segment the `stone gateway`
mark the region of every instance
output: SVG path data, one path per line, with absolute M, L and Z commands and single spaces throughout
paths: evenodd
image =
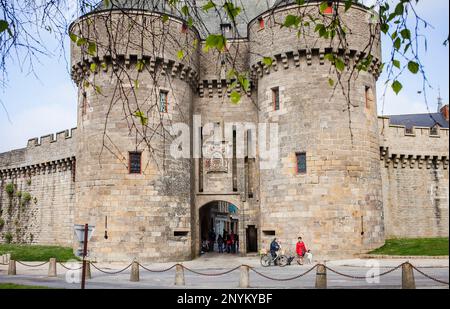
M 244 1 L 247 13 L 246 20 L 238 19 L 236 27 L 220 21 L 215 14 L 205 14 L 204 19 L 214 33 L 223 32 L 228 38 L 225 54 L 205 49 L 205 34 L 195 28 L 186 28 L 186 19 L 151 1 L 119 1 L 121 6 L 101 7 L 75 21 L 70 28 L 71 33 L 97 43 L 95 55 L 87 55 L 72 41 L 72 77 L 79 89 L 77 128 L 29 140 L 27 147 L 0 154 L 0 242 L 12 242 L 77 246 L 73 231 L 74 224 L 88 223 L 97 227 L 90 244 L 91 258 L 101 261 L 129 261 L 135 258 L 142 262 L 189 260 L 197 256 L 203 243 L 214 232 L 216 236 L 225 230 L 239 240 L 236 251 L 245 255 L 267 248 L 275 236 L 286 250 L 293 248 L 300 235 L 319 259 L 355 256 L 383 245 L 386 238 L 448 236 L 448 158 L 449 148 L 448 105 L 433 114 L 377 117 L 376 84 L 381 63 L 380 33 L 367 8 L 357 4 L 342 15 L 350 30 L 345 51 L 319 38 L 313 30 L 298 40 L 296 31 L 277 26 L 299 9 L 295 1 L 249 1 Z M 323 56 L 332 50 L 351 63 L 365 56 L 368 37 L 376 36 L 371 67 L 352 80 L 348 98 L 328 85 L 331 65 Z M 240 104 L 230 104 L 232 78 L 225 73 L 231 69 L 221 57 L 232 57 L 239 72 L 249 72 L 251 83 L 249 91 L 240 88 Z M 172 147 L 180 134 L 173 126 L 181 123 L 191 137 L 185 146 Z M 318 1 L 310 1 L 304 6 L 319 18 L 328 18 L 318 13 Z M 190 157 L 172 157 L 170 152 L 188 146 Z M 135 127 L 132 117 L 140 117 L 144 129 Z M 180 56 L 180 44 L 191 47 Z M 262 57 L 271 57 L 272 65 L 267 67 Z M 193 141 L 199 141 L 202 146 L 197 152 Z

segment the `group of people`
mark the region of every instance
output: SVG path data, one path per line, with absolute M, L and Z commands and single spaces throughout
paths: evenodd
M 310 250 L 307 250 L 306 246 L 302 239 L 302 237 L 298 237 L 298 240 L 296 244 L 296 250 L 297 260 L 300 265 L 303 265 L 303 258 L 305 257 L 306 253 L 310 252 Z M 273 259 L 275 260 L 280 249 L 281 248 L 280 241 L 277 240 L 277 238 L 274 238 L 270 245 L 270 252 Z
M 224 229 L 222 234 L 216 235 L 215 230 L 211 230 L 208 234 L 208 240 L 203 239 L 202 244 L 201 253 L 210 252 L 214 252 L 215 245 L 217 242 L 217 249 L 219 253 L 239 253 L 239 236 L 232 231 L 230 233 Z

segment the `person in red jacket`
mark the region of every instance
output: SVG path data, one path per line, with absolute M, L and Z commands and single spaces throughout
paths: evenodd
M 303 258 L 305 255 L 307 251 L 306 246 L 302 239 L 302 237 L 298 237 L 298 241 L 296 245 L 297 261 L 300 265 L 303 265 Z

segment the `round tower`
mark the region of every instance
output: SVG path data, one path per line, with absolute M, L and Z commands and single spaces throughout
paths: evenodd
M 70 26 L 71 44 L 72 75 L 79 88 L 78 117 L 78 134 L 76 160 L 76 199 L 75 224 L 94 224 L 96 229 L 89 245 L 90 257 L 100 261 L 129 261 L 136 257 L 140 261 L 167 261 L 190 259 L 192 253 L 191 198 L 191 158 L 174 159 L 170 153 L 170 145 L 179 132 L 170 132 L 171 125 L 178 122 L 191 126 L 193 90 L 196 86 L 198 67 L 198 33 L 177 17 L 155 12 L 154 8 L 121 7 L 112 9 L 99 9 L 79 19 Z
M 261 166 L 260 177 L 262 242 L 266 243 L 275 236 L 286 244 L 286 248 L 294 246 L 298 236 L 302 236 L 306 243 L 318 258 L 341 257 L 361 253 L 384 244 L 382 191 L 375 91 L 381 56 L 379 30 L 369 10 L 355 3 L 346 13 L 343 5 L 334 4 L 321 15 L 319 8 L 320 2 L 311 2 L 301 8 L 292 1 L 284 1 L 291 3 L 281 5 L 259 16 L 249 24 L 250 62 L 257 90 L 260 123 L 278 123 L 279 156 L 274 167 L 268 169 Z M 321 39 L 314 30 L 315 25 L 299 34 L 297 30 L 278 26 L 284 23 L 287 15 L 298 16 L 300 11 L 323 20 L 330 19 L 337 9 L 348 31 L 345 44 L 330 44 L 330 40 Z M 360 59 L 364 59 L 369 53 L 373 55 L 367 71 L 362 71 L 352 77 L 347 89 L 348 71 L 342 74 L 343 93 L 331 63 L 325 55 L 332 54 L 344 60 L 350 66 Z M 270 67 L 261 62 L 263 57 L 271 57 L 274 61 Z M 371 35 L 374 39 L 374 45 L 368 45 Z M 335 86 L 331 86 L 329 79 L 333 79 Z M 259 141 L 260 148 L 265 142 Z

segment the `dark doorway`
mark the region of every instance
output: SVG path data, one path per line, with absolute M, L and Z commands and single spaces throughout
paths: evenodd
M 199 218 L 200 254 L 217 252 L 215 253 L 228 253 L 235 254 L 239 253 L 239 219 L 238 208 L 234 204 L 224 201 L 213 201 L 201 207 L 199 211 Z
M 246 230 L 247 246 L 247 253 L 258 252 L 257 243 L 257 230 L 255 226 L 253 225 L 249 225 Z

